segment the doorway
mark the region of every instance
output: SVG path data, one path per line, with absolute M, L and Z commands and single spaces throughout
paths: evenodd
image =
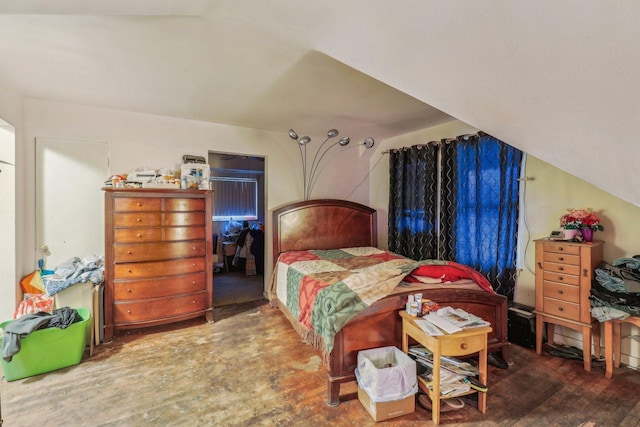
M 265 157 L 234 153 L 209 152 L 210 178 L 213 190 L 213 205 L 214 261 L 216 267 L 214 274 L 214 307 L 218 307 L 265 299 L 264 259 L 265 261 L 264 228 L 266 211 L 265 206 Z

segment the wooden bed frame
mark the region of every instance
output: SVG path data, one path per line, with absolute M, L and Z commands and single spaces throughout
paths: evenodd
M 273 211 L 273 258 L 275 263 L 282 252 L 315 249 L 332 249 L 362 246 L 377 246 L 377 222 L 375 210 L 364 205 L 342 200 L 323 199 L 293 203 Z M 336 406 L 340 401 L 355 398 L 356 392 L 340 396 L 341 383 L 355 381 L 354 371 L 357 366 L 357 356 L 359 351 L 377 347 L 392 346 L 401 347 L 401 318 L 398 311 L 404 309 L 409 292 L 392 295 L 374 303 L 346 324 L 335 337 L 334 346 L 328 361 L 327 405 Z M 442 288 L 424 292 L 424 297 L 437 302 L 442 306 L 448 305 L 461 308 L 491 322 L 493 330 L 488 339 L 489 352 L 501 352 L 503 359 L 508 361 L 507 318 L 508 301 L 506 297 L 481 290 Z

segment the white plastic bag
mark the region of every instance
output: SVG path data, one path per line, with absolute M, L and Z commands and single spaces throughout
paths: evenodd
M 396 347 L 390 346 L 360 351 L 358 355 L 358 362 L 355 374 L 359 386 L 366 391 L 373 402 L 385 402 L 403 399 L 418 392 L 416 362 L 409 356 Z

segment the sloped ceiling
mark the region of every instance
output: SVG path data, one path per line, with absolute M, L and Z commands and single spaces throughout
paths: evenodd
M 20 88 L 28 97 L 180 117 L 283 132 L 293 127 L 300 133 L 321 136 L 333 126 L 355 138 L 371 136 L 382 140 L 458 118 L 640 207 L 640 186 L 633 184 L 640 151 L 631 127 L 640 112 L 640 57 L 636 45 L 640 37 L 640 3 L 631 0 L 563 2 L 464 1 L 363 0 L 310 2 L 291 0 L 218 1 L 214 0 L 130 1 L 66 0 L 55 1 L 4 0 L 0 5 L 0 79 Z

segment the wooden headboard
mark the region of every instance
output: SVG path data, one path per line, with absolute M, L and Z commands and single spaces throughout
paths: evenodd
M 293 203 L 274 210 L 273 215 L 273 253 L 274 265 L 281 253 L 294 250 L 325 249 L 332 249 L 362 246 L 377 246 L 377 232 L 376 211 L 364 205 L 349 201 L 333 199 L 319 199 Z

